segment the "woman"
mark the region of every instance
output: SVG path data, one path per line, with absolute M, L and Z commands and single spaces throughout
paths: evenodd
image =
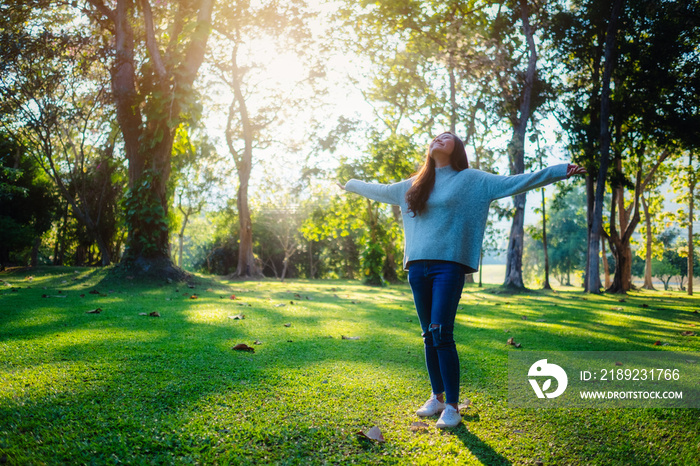
M 409 280 L 424 340 L 426 364 L 433 394 L 416 413 L 423 417 L 442 413 L 435 427 L 441 428 L 457 426 L 461 421 L 458 406 L 460 369 L 453 333 L 456 312 L 462 293 L 465 274 L 477 272 L 489 206 L 493 200 L 514 195 L 549 184 L 576 174 L 587 173 L 584 168 L 570 164 L 556 165 L 534 173 L 511 176 L 500 176 L 469 168 L 463 142 L 454 134 L 445 131 L 430 143 L 425 163 L 412 178 L 394 184 L 386 185 L 350 180 L 341 188 L 374 200 L 401 206 L 405 237 L 404 268 L 408 270 Z

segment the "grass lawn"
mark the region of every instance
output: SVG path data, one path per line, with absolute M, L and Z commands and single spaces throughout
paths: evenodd
M 41 268 L 0 274 L 0 464 L 468 464 L 679 465 L 700 464 L 700 409 L 517 409 L 507 406 L 507 352 L 535 350 L 700 351 L 700 337 L 682 336 L 681 331 L 700 330 L 700 300 L 675 292 L 634 292 L 626 296 L 588 296 L 579 290 L 562 288 L 556 293 L 499 294 L 497 287 L 466 287 L 454 331 L 462 364 L 461 394 L 473 403 L 463 411 L 464 424 L 454 430 L 438 431 L 430 418 L 428 428 L 411 431 L 411 423 L 419 421 L 414 412 L 430 394 L 418 325 L 408 285 L 373 288 L 351 281 L 231 281 L 197 277 L 196 284 L 108 280 L 101 269 Z M 387 442 L 377 443 L 359 438 L 357 431 L 380 428 Z M 255 353 L 231 350 L 239 342 L 254 348 Z M 505 344 L 510 335 L 524 346 L 520 350 Z M 143 315 L 157 311 L 161 317 Z

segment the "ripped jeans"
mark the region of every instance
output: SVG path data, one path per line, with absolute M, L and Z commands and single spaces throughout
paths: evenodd
M 445 392 L 445 403 L 458 403 L 460 371 L 458 356 L 453 335 L 456 312 L 461 296 L 465 279 L 465 271 L 462 265 L 454 262 L 429 260 L 409 262 L 409 283 L 411 287 L 424 341 L 426 364 L 433 393 L 438 394 Z

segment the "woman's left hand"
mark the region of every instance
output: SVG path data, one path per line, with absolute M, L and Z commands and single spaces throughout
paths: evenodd
M 586 174 L 587 170 L 583 167 L 573 164 L 569 164 L 567 170 L 567 175 L 566 173 L 567 178 L 571 177 L 573 175 L 579 175 Z

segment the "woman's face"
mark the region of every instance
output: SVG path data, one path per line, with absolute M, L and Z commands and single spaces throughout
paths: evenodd
M 434 158 L 438 162 L 449 162 L 449 158 L 454 149 L 455 143 L 453 136 L 449 133 L 442 133 L 433 139 L 430 145 L 429 150 L 430 156 Z

